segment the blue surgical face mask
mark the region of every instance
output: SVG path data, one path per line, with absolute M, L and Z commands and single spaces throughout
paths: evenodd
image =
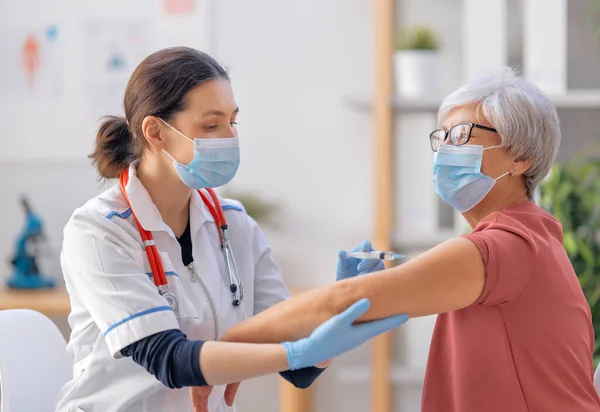
M 436 192 L 440 198 L 460 212 L 465 212 L 471 209 L 485 198 L 499 179 L 509 174 L 509 171 L 496 178 L 489 177 L 481 173 L 481 167 L 483 151 L 501 146 L 492 146 L 485 148 L 478 145 L 469 145 L 457 146 L 442 144 L 434 155 L 434 180 L 436 187 Z
M 198 138 L 192 139 L 188 137 L 161 119 L 163 123 L 185 138 L 193 143 L 193 159 L 189 164 L 185 165 L 179 162 L 175 159 L 167 152 L 163 150 L 173 161 L 176 172 L 184 184 L 193 189 L 213 188 L 225 185 L 233 179 L 239 167 L 240 161 L 239 138 L 227 138 L 205 139 Z

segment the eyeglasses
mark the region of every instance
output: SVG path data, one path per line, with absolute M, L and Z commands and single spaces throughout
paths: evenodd
M 442 129 L 438 129 L 431 132 L 429 136 L 431 148 L 433 152 L 437 152 L 441 144 L 449 137 L 450 139 L 450 143 L 455 146 L 460 146 L 469 142 L 473 128 L 476 128 L 497 133 L 497 129 L 469 122 L 463 122 L 452 127 L 450 130 L 446 131 Z

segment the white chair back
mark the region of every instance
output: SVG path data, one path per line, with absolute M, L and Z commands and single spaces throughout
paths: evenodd
M 32 310 L 22 309 L 0 311 L 0 412 L 53 412 L 56 406 L 58 394 L 62 387 L 72 376 L 72 360 L 66 350 L 66 342 L 55 324 L 43 314 Z

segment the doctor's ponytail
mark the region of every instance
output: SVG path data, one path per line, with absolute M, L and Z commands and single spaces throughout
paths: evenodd
M 138 160 L 149 146 L 143 134 L 142 123 L 147 116 L 154 116 L 166 121 L 185 108 L 185 98 L 188 92 L 205 82 L 215 79 L 229 80 L 228 74 L 220 64 L 207 54 L 188 47 L 174 47 L 160 50 L 145 58 L 134 71 L 129 81 L 125 92 L 124 101 L 125 118 L 112 116 L 106 117 L 103 121 L 96 136 L 95 151 L 89 156 L 101 177 L 109 179 L 118 177 L 133 161 Z
M 107 179 L 114 178 L 118 178 L 121 172 L 127 168 L 129 164 L 139 157 L 139 148 L 135 147 L 133 135 L 130 130 L 126 119 L 122 117 L 112 116 L 106 116 L 97 132 L 94 152 L 89 156 L 97 169 L 100 176 Z

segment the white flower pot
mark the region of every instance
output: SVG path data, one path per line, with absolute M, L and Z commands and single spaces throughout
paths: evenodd
M 395 80 L 397 92 L 401 97 L 419 97 L 432 96 L 437 97 L 440 93 L 439 77 L 440 69 L 440 56 L 438 51 L 432 50 L 399 50 L 395 52 L 394 58 Z

